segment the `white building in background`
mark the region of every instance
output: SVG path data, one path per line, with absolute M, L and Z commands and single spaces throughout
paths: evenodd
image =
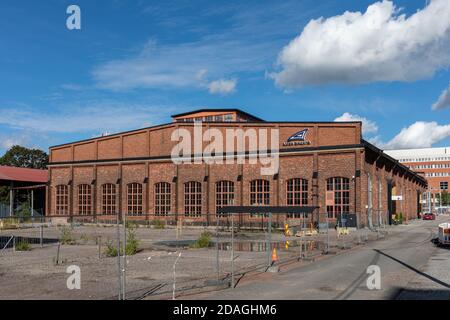
M 450 147 L 441 147 L 439 148 L 404 149 L 396 150 L 385 150 L 384 152 L 416 172 L 421 174 L 428 180 L 428 192 L 422 200 L 422 203 L 432 204 L 435 206 L 440 206 L 440 197 L 443 191 L 449 192 L 450 176 Z

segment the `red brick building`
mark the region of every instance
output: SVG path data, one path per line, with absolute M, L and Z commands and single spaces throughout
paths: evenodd
M 236 109 L 216 109 L 212 110 L 200 110 L 173 116 L 173 122 L 166 124 L 50 147 L 49 190 L 47 198 L 47 208 L 51 216 L 92 216 L 105 219 L 125 214 L 132 219 L 142 220 L 155 219 L 182 219 L 187 222 L 214 223 L 217 208 L 224 205 L 279 205 L 316 206 L 317 216 L 329 216 L 333 222 L 340 213 L 355 213 L 359 227 L 378 223 L 379 218 L 388 223 L 393 213 L 400 212 L 408 219 L 417 218 L 418 212 L 419 194 L 426 189 L 426 180 L 361 138 L 361 122 L 267 122 Z M 262 163 L 251 164 L 247 161 L 254 148 L 249 138 L 244 141 L 246 163 L 225 163 L 177 164 L 172 161 L 171 154 L 179 141 L 172 141 L 174 131 L 182 129 L 194 135 L 195 127 L 200 122 L 202 130 L 213 129 L 226 136 L 226 130 L 241 129 L 245 132 L 253 130 L 259 135 L 264 129 L 278 132 L 279 153 L 276 149 L 270 154 L 279 155 L 279 171 L 271 176 L 261 175 Z M 392 200 L 392 189 L 403 200 Z M 267 150 L 275 143 L 269 134 Z M 202 141 L 202 151 L 210 142 Z M 233 144 L 237 145 L 237 138 L 233 136 Z M 262 218 L 245 216 L 249 220 Z M 286 216 L 277 219 L 297 219 Z M 231 154 L 234 159 L 239 150 Z

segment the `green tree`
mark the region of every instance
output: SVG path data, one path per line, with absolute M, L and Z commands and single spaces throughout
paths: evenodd
M 37 149 L 30 149 L 17 145 L 15 145 L 8 150 L 0 159 L 0 165 L 13 166 L 18 167 L 40 169 L 45 169 L 48 163 L 48 155 L 44 151 Z
M 450 205 L 450 196 L 447 190 L 443 190 L 441 193 L 442 201 L 442 205 L 445 206 Z

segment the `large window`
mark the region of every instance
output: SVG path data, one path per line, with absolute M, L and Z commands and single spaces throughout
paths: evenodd
M 298 178 L 288 179 L 286 185 L 286 200 L 288 206 L 304 206 L 308 205 L 308 180 Z M 301 214 L 288 214 L 288 218 L 297 218 L 301 217 Z
M 170 213 L 171 209 L 171 187 L 170 183 L 164 182 L 160 182 L 155 184 L 155 215 L 158 216 L 166 216 Z
M 114 184 L 109 183 L 102 185 L 102 214 L 108 215 L 112 215 L 116 214 L 116 185 Z
M 142 188 L 142 184 L 138 183 L 131 183 L 127 185 L 128 212 L 128 215 L 137 216 L 142 215 L 143 211 L 143 205 Z
M 221 208 L 228 205 L 233 205 L 234 203 L 234 183 L 231 181 L 219 181 L 217 182 L 216 183 L 216 213 Z
M 56 214 L 59 215 L 68 215 L 69 213 L 69 197 L 68 186 L 66 185 L 59 185 L 57 186 L 56 187 Z
M 443 190 L 448 190 L 448 183 L 447 181 L 443 181 L 441 182 L 440 183 L 440 189 Z
M 184 206 L 185 216 L 190 217 L 200 217 L 202 209 L 202 187 L 200 182 L 191 181 L 184 184 Z
M 350 183 L 348 178 L 338 177 L 335 177 L 327 179 L 327 213 L 330 218 L 336 218 L 342 213 L 349 213 L 350 209 Z M 330 198 L 328 197 L 330 194 Z
M 250 182 L 250 205 L 269 205 L 270 203 L 270 185 L 269 181 L 261 179 L 257 179 L 259 180 L 254 180 Z
M 86 184 L 82 184 L 78 186 L 78 211 L 79 215 L 88 215 L 92 214 L 92 190 L 91 185 Z

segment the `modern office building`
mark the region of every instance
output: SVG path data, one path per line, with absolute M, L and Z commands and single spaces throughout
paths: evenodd
M 442 147 L 440 148 L 405 149 L 403 150 L 387 150 L 385 152 L 412 170 L 419 173 L 425 177 L 428 183 L 427 193 L 423 195 L 423 204 L 431 204 L 434 206 L 439 206 L 442 192 L 449 192 L 450 176 L 450 147 Z
M 50 147 L 48 211 L 54 217 L 73 217 L 94 216 L 99 219 L 107 219 L 126 214 L 129 219 L 143 220 L 160 219 L 181 220 L 192 223 L 214 224 L 218 208 L 228 205 L 263 206 L 316 206 L 316 217 L 329 217 L 332 223 L 343 213 L 354 214 L 359 227 L 391 221 L 393 214 L 401 212 L 406 219 L 416 219 L 419 208 L 419 196 L 426 188 L 426 180 L 361 138 L 361 122 L 269 122 L 236 109 L 211 109 L 174 115 L 171 123 Z M 263 171 L 269 165 L 254 157 L 259 153 L 279 160 L 277 170 L 269 173 Z M 211 152 L 212 142 L 225 145 L 226 160 L 220 161 L 221 152 L 216 148 Z M 238 222 L 243 223 L 261 220 L 261 216 L 244 215 Z M 180 163 L 181 143 L 193 154 L 184 157 L 184 163 Z M 299 216 L 277 216 L 277 222 L 300 218 Z

